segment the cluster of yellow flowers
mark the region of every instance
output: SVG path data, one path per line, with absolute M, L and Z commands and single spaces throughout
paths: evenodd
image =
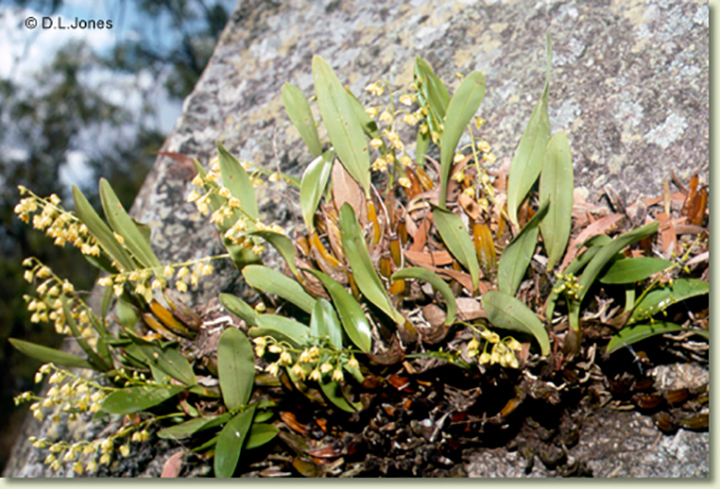
M 15 206 L 14 211 L 22 221 L 28 223 L 31 215 L 34 228 L 44 231 L 46 235 L 54 239 L 54 244 L 61 246 L 69 243 L 79 248 L 83 254 L 96 256 L 100 255 L 100 249 L 95 239 L 89 232 L 86 226 L 75 216 L 64 209 L 60 206 L 61 200 L 57 195 L 53 194 L 47 198 L 41 198 L 22 186 L 19 185 L 20 195 L 30 195 L 21 199 L 19 203 Z
M 341 382 L 344 378 L 343 369 L 359 369 L 359 364 L 353 353 L 344 350 L 338 351 L 321 348 L 316 345 L 302 350 L 291 349 L 269 336 L 255 338 L 253 341 L 255 345 L 255 354 L 259 357 L 263 357 L 268 352 L 278 355 L 278 360 L 269 364 L 264 370 L 274 376 L 278 376 L 281 367 L 288 367 L 292 365 L 290 369 L 291 373 L 301 380 L 309 379 L 317 382 L 321 381 L 323 377 L 331 372 L 331 380 Z
M 570 299 L 578 300 L 583 287 L 582 285 L 578 284 L 576 275 L 570 273 L 564 274 L 557 272 L 554 274 L 560 283 L 552 291 L 557 294 L 563 293 Z
M 196 260 L 192 260 L 184 263 L 167 265 L 163 267 L 146 268 L 102 277 L 98 280 L 98 284 L 105 287 L 112 286 L 116 297 L 122 295 L 125 283 L 134 283 L 134 292 L 147 298 L 152 295 L 153 290 L 161 290 L 167 287 L 169 279 L 175 276 L 174 286 L 180 292 L 186 292 L 189 284 L 192 288 L 197 286 L 200 276 L 211 275 L 214 271 L 214 267 L 208 262 L 216 257 L 209 257 Z
M 518 360 L 514 352 L 518 351 L 522 348 L 520 343 L 514 338 L 509 336 L 501 339 L 497 333 L 484 329 L 479 332 L 480 337 L 485 340 L 483 351 L 478 357 L 480 347 L 480 342 L 475 335 L 467 345 L 467 356 L 471 358 L 477 357 L 480 364 L 498 364 L 503 367 L 518 368 L 519 364 Z M 491 352 L 487 351 L 489 345 L 492 345 Z

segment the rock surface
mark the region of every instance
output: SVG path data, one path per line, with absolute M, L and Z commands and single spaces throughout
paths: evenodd
M 182 116 L 162 149 L 194 156 L 206 164 L 219 140 L 239 157 L 264 166 L 298 174 L 310 157 L 284 112 L 280 92 L 283 82 L 291 81 L 307 95 L 312 94 L 311 55 L 320 53 L 358 96 L 369 102 L 364 86 L 382 77 L 398 88 L 411 83 L 414 56 L 423 56 L 454 90 L 459 83 L 453 74 L 479 69 L 487 76 L 487 94 L 478 114 L 487 120 L 482 132 L 499 158 L 511 158 L 544 82 L 546 33 L 551 35 L 553 46 L 550 100 L 552 131 L 566 129 L 571 144 L 577 185 L 585 186 L 596 199 L 605 184 L 611 184 L 630 204 L 639 195 L 659 195 L 671 169 L 684 181 L 696 170 L 707 183 L 709 167 L 709 10 L 706 2 L 671 0 L 564 1 L 492 0 L 373 2 L 328 0 L 246 0 L 237 7 L 202 78 L 185 102 Z M 647 418 L 625 414 L 604 420 L 596 431 L 585 432 L 577 451 L 586 444 L 592 472 L 598 476 L 636 476 L 647 477 L 708 476 L 709 435 L 679 431 L 674 437 L 660 436 Z M 161 261 L 180 261 L 214 254 L 222 250 L 212 225 L 184 200 L 191 187 L 188 176 L 171 158 L 159 157 L 135 202 L 133 214 L 153 227 L 153 244 Z M 467 473 L 474 476 L 522 476 L 523 459 L 498 449 L 468 455 Z M 20 439 L 4 476 L 53 476 L 42 464 L 39 452 Z M 228 262 L 217 267 L 220 273 L 205 281 L 193 299 L 199 303 L 238 286 L 238 274 Z M 261 198 L 263 212 L 288 222 L 292 217 L 281 187 L 266 188 Z M 124 475 L 156 475 L 157 461 L 149 464 Z M 627 433 L 625 443 L 597 438 L 596 433 Z M 37 434 L 41 428 L 28 416 L 25 435 Z M 616 457 L 597 456 L 609 452 L 594 448 L 606 442 Z

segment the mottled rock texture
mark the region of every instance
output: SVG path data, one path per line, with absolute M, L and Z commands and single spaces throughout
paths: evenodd
M 487 94 L 478 114 L 488 120 L 482 131 L 498 158 L 511 158 L 544 82 L 546 33 L 553 41 L 550 110 L 552 130 L 566 129 L 571 143 L 577 185 L 585 186 L 595 198 L 608 183 L 631 203 L 639 194 L 657 195 L 672 169 L 684 180 L 697 170 L 708 182 L 709 95 L 709 8 L 704 1 L 657 0 L 571 1 L 491 0 L 431 1 L 247 0 L 239 3 L 203 77 L 185 102 L 183 114 L 162 149 L 191 155 L 206 163 L 219 139 L 240 158 L 296 174 L 311 159 L 283 110 L 280 93 L 283 83 L 290 80 L 309 96 L 312 92 L 311 55 L 322 55 L 357 95 L 367 103 L 370 97 L 362 89 L 380 77 L 399 87 L 411 83 L 414 56 L 428 59 L 438 75 L 454 89 L 459 83 L 454 74 L 479 69 L 487 76 Z M 597 431 L 587 431 L 576 449 L 605 456 L 591 458 L 590 467 L 598 476 L 707 476 L 709 435 L 680 432 L 673 437 L 660 437 L 646 417 L 622 415 L 626 418 L 604 418 Z M 162 261 L 180 261 L 221 251 L 212 225 L 184 200 L 191 183 L 170 158 L 159 157 L 132 209 L 136 217 L 153 227 L 153 243 Z M 510 457 L 502 449 L 498 454 L 480 453 L 468 457 L 467 473 L 474 476 L 522 476 Z M 48 476 L 38 452 L 20 441 L 5 476 Z M 227 263 L 213 280 L 205 280 L 193 301 L 200 302 L 237 287 L 237 272 Z M 262 194 L 262 211 L 291 222 L 288 204 L 281 187 L 271 187 Z M 627 444 L 595 437 L 612 431 L 624 434 Z M 611 446 L 614 457 L 592 445 L 596 443 Z M 130 473 L 151 475 L 158 471 L 139 468 Z M 497 463 L 477 463 L 490 455 L 498 458 Z M 29 423 L 26 433 L 37 433 L 38 427 Z

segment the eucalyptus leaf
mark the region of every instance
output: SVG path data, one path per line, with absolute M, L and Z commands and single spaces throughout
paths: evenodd
M 462 221 L 460 217 L 453 213 L 433 205 L 432 210 L 433 219 L 437 227 L 438 231 L 450 253 L 469 271 L 473 284 L 474 290 L 478 288 L 480 270 L 476 251 L 469 233 Z
M 227 478 L 232 477 L 240 457 L 241 452 L 247 435 L 251 426 L 255 410 L 255 404 L 245 411 L 236 415 L 227 423 L 218 436 L 214 458 L 214 470 L 216 478 Z
M 482 296 L 481 300 L 483 308 L 490 322 L 496 327 L 506 329 L 532 334 L 536 339 L 540 346 L 542 355 L 548 355 L 550 351 L 550 346 L 548 334 L 543 324 L 535 314 L 524 304 L 514 297 L 498 291 L 489 291 Z
M 645 339 L 658 335 L 683 331 L 682 327 L 676 324 L 668 322 L 657 321 L 657 322 L 639 325 L 630 326 L 623 329 L 616 334 L 610 341 L 607 346 L 606 352 L 609 354 L 615 352 L 621 348 L 626 347 Z
M 230 411 L 234 411 L 247 404 L 252 393 L 255 374 L 253 348 L 250 342 L 242 331 L 234 328 L 228 328 L 221 334 L 217 349 L 217 364 L 219 381 L 225 405 Z
M 412 279 L 416 279 L 425 281 L 431 284 L 441 294 L 447 305 L 447 312 L 444 325 L 451 326 L 455 321 L 457 313 L 457 307 L 454 294 L 451 289 L 443 279 L 433 272 L 424 268 L 418 267 L 407 267 L 399 270 L 392 275 L 391 280 Z
M 309 314 L 311 313 L 316 302 L 314 298 L 308 294 L 298 282 L 273 269 L 260 265 L 248 265 L 242 271 L 244 278 L 249 285 L 266 293 L 275 295 L 295 305 Z
M 440 207 L 445 208 L 448 180 L 458 142 L 468 124 L 477 111 L 484 97 L 486 84 L 484 75 L 478 71 L 474 71 L 465 77 L 447 106 L 447 111 L 440 143 L 441 149 L 441 192 L 439 202 Z
M 85 359 L 62 351 L 14 338 L 9 338 L 8 341 L 19 351 L 35 359 L 48 363 L 52 363 L 59 367 L 97 369 Z
M 548 256 L 547 270 L 552 270 L 562 257 L 569 239 L 572 223 L 573 193 L 574 188 L 572 158 L 567 137 L 564 131 L 559 131 L 550 139 L 545 152 L 540 179 L 539 190 L 540 202 L 549 201 L 548 213 L 540 224 L 540 229 Z
M 314 157 L 318 157 L 322 152 L 322 147 L 318 135 L 317 129 L 314 118 L 307 99 L 299 89 L 287 81 L 282 88 L 282 98 L 287 114 L 303 140 Z
M 81 221 L 85 224 L 89 231 L 97 241 L 99 245 L 123 270 L 128 271 L 135 270 L 137 267 L 128 253 L 117 240 L 108 226 L 98 215 L 82 193 L 76 186 L 73 186 L 73 196 L 76 212 Z
M 223 184 L 230 192 L 235 197 L 239 200 L 242 210 L 253 220 L 258 219 L 258 208 L 254 188 L 247 173 L 237 159 L 230 153 L 225 148 L 221 143 L 218 143 L 218 150 L 221 175 Z
M 173 397 L 186 389 L 186 386 L 138 386 L 123 388 L 113 392 L 103 400 L 101 406 L 104 411 L 111 414 L 129 414 L 146 410 L 159 404 Z
M 545 87 L 541 96 L 534 108 L 513 158 L 509 174 L 507 192 L 507 208 L 508 216 L 514 225 L 518 227 L 517 214 L 518 208 L 537 179 L 541 171 L 546 146 L 550 139 L 551 131 L 548 113 L 549 83 L 551 60 L 551 44 L 548 36 L 547 45 L 547 70 Z
M 546 200 L 540 207 L 533 217 L 506 247 L 498 264 L 498 290 L 509 295 L 514 295 L 523 279 L 534 254 L 535 249 L 539 232 L 539 225 L 548 212 L 549 204 Z
M 327 338 L 329 343 L 336 348 L 343 349 L 342 332 L 342 328 L 336 313 L 332 305 L 328 301 L 323 298 L 319 298 L 316 302 L 312 314 L 310 324 L 310 335 L 314 337 Z
M 246 322 L 250 326 L 257 327 L 257 315 L 254 309 L 243 300 L 230 294 L 222 293 L 219 296 L 219 301 L 227 311 L 237 316 Z
M 672 261 L 651 257 L 641 257 L 637 258 L 630 258 L 615 261 L 599 279 L 600 283 L 611 284 L 622 284 L 638 282 L 644 280 L 657 273 L 667 269 L 673 265 Z
M 634 307 L 633 312 L 628 320 L 628 325 L 648 318 L 666 309 L 670 306 L 678 302 L 694 297 L 707 294 L 709 293 L 709 286 L 708 282 L 698 279 L 686 278 L 684 279 L 677 279 L 673 281 L 672 285 L 666 285 L 660 288 L 656 288 L 648 292 Z
M 314 224 L 314 215 L 322 198 L 330 176 L 333 164 L 334 152 L 328 151 L 311 162 L 306 169 L 301 180 L 300 193 L 300 204 L 303 217 L 309 235 L 315 231 Z
M 313 57 L 312 68 L 317 100 L 325 127 L 331 142 L 341 162 L 350 175 L 358 182 L 363 189 L 366 197 L 370 198 L 370 163 L 368 147 L 361 125 L 356 116 L 348 96 L 345 90 L 332 69 L 324 59 L 317 55 Z
M 351 205 L 346 203 L 340 208 L 339 224 L 343 246 L 348 263 L 351 268 L 356 284 L 364 296 L 372 303 L 379 308 L 398 324 L 403 324 L 405 320 L 404 316 L 396 310 L 390 301 L 385 288 L 378 275 L 366 246 L 362 230 Z
M 108 181 L 102 178 L 99 185 L 101 201 L 108 222 L 114 231 L 123 238 L 125 247 L 129 250 L 138 262 L 142 264 L 144 268 L 161 267 L 161 263 L 153 251 L 148 241 L 133 219 L 127 214 Z
M 327 275 L 316 270 L 306 270 L 320 280 L 330 295 L 332 299 L 341 322 L 346 333 L 350 339 L 359 349 L 365 353 L 371 352 L 372 344 L 372 337 L 369 323 L 360 305 L 353 297 L 343 286 Z

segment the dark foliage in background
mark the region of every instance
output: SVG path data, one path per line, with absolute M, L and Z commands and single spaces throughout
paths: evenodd
M 191 91 L 207 62 L 228 18 L 228 2 L 218 3 L 200 0 L 118 0 L 110 3 L 111 18 L 121 33 L 127 9 L 134 6 L 144 17 L 145 27 L 138 30 L 142 37 L 126 40 L 119 35 L 114 50 L 102 57 L 82 43 L 69 42 L 58 51 L 53 61 L 32 79 L 16 83 L 0 79 L 0 146 L 22 148 L 21 156 L 0 153 L 0 367 L 0 380 L 0 472 L 4 466 L 26 410 L 14 408 L 12 396 L 32 387 L 32 377 L 39 364 L 16 352 L 6 340 L 11 336 L 55 347 L 60 340 L 50 324 L 31 324 L 22 298 L 30 286 L 23 279 L 21 261 L 29 255 L 36 256 L 61 276 L 71 276 L 79 290 L 91 290 L 96 272 L 75 249 L 54 247 L 50 239 L 22 224 L 12 213 L 19 198 L 18 185 L 25 185 L 43 197 L 56 192 L 71 209 L 70 197 L 60 182 L 60 171 L 71 151 L 81 150 L 89 156 L 88 164 L 95 174 L 82 188 L 95 206 L 99 207 L 96 182 L 101 176 L 110 180 L 124 206 L 129 207 L 152 164 L 165 136 L 155 128 L 158 115 L 152 102 L 159 88 L 131 87 L 135 91 L 140 90 L 143 104 L 138 114 L 111 102 L 101 88 L 124 89 L 129 87 L 90 86 L 86 75 L 96 69 L 108 69 L 120 74 L 135 74 L 149 71 L 155 80 L 165 80 L 164 87 L 172 99 L 181 100 Z M 45 15 L 56 14 L 63 0 L 15 0 L 11 5 L 33 8 Z M 169 48 L 164 41 L 174 39 Z

